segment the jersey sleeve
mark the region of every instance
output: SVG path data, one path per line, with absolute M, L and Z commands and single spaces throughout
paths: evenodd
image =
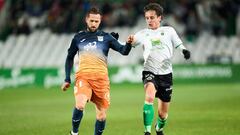
M 71 79 L 70 78 L 71 72 L 73 65 L 74 57 L 78 50 L 76 38 L 74 37 L 71 42 L 70 47 L 69 47 L 67 56 L 65 64 L 65 73 L 66 75 L 65 82 L 67 82 L 71 83 Z
M 138 32 L 134 35 L 134 42 L 133 46 L 135 47 L 141 45 L 142 39 L 143 39 L 142 36 L 144 35 L 140 34 L 143 32 L 140 31 Z
M 110 41 L 110 48 L 111 48 L 116 51 L 122 54 L 123 55 L 128 55 L 132 47 L 132 45 L 128 43 L 127 43 L 124 45 L 123 45 L 117 40 L 109 34 L 108 37 L 109 35 Z
M 182 41 L 179 37 L 177 33 L 174 28 L 171 28 L 171 32 L 170 30 L 171 34 L 171 40 L 173 44 L 174 47 L 177 48 L 181 45 L 183 44 Z

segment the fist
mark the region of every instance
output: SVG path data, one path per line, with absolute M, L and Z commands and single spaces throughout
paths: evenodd
M 61 88 L 64 92 L 65 91 L 70 87 L 70 83 L 69 82 L 65 82 L 65 84 L 64 82 Z
M 109 33 L 117 40 L 118 40 L 119 36 L 119 34 L 114 32 Z
M 190 58 L 191 54 L 190 51 L 189 51 L 185 49 L 184 48 L 182 52 L 184 56 L 184 57 L 186 60 Z
M 132 44 L 134 40 L 134 36 L 133 35 L 129 35 L 127 40 L 127 44 L 128 43 Z

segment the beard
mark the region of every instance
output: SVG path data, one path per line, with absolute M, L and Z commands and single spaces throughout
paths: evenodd
M 88 29 L 90 32 L 94 32 L 98 29 L 95 27 L 88 27 Z

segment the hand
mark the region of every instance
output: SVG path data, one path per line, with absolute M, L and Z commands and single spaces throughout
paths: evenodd
M 70 83 L 68 82 L 64 82 L 61 88 L 64 92 L 65 91 L 70 87 Z
M 119 34 L 114 32 L 109 33 L 117 40 L 118 40 L 119 36 Z
M 127 43 L 132 44 L 134 40 L 134 36 L 133 35 L 129 35 L 127 41 Z
M 190 58 L 191 54 L 189 50 L 183 49 L 182 52 L 184 56 L 184 57 L 186 60 Z

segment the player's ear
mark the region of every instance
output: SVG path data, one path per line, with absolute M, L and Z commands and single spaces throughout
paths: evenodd
M 89 20 L 89 15 L 86 15 L 85 18 L 85 20 L 84 20 L 87 25 L 88 18 Z
M 163 19 L 163 16 L 161 15 L 162 16 L 158 16 L 160 23 Z

